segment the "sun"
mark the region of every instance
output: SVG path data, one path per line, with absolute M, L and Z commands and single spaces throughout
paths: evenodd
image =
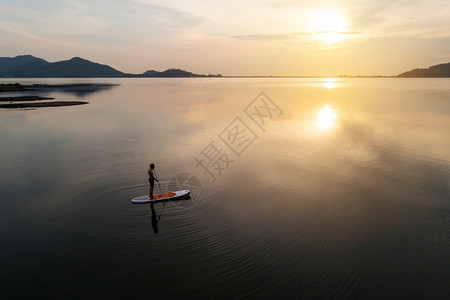
M 350 23 L 337 13 L 329 11 L 320 11 L 313 14 L 311 23 L 311 27 L 314 35 L 316 39 L 321 41 L 327 44 L 331 44 L 339 42 L 345 40 L 348 36 L 348 31 Z

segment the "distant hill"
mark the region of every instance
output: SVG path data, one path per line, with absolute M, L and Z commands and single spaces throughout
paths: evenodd
M 57 77 L 55 78 L 64 77 L 125 77 L 126 74 L 106 65 L 96 63 L 77 57 L 75 57 L 69 60 L 51 63 L 39 58 L 29 55 L 25 55 L 12 58 L 0 57 L 0 77 Z
M 143 75 L 147 74 L 147 76 L 152 77 L 199 77 L 200 75 L 189 72 L 184 70 L 178 69 L 169 69 L 161 72 L 155 71 L 154 70 L 145 72 Z M 204 76 L 203 74 L 202 77 Z
M 216 75 L 208 74 L 210 75 L 205 75 L 192 73 L 184 70 L 172 68 L 161 72 L 153 70 L 152 70 L 147 71 L 141 75 L 144 77 L 221 77 L 221 75 L 220 74 Z
M 23 55 L 12 58 L 6 57 L 0 57 L 0 77 L 21 78 L 75 78 L 87 78 L 91 77 L 96 78 L 125 77 L 219 77 L 222 75 L 201 75 L 178 69 L 170 69 L 161 72 L 153 70 L 148 71 L 142 74 L 128 74 L 117 70 L 109 66 L 93 62 L 79 57 L 75 57 L 69 60 L 56 62 L 51 63 L 43 59 L 35 57 L 31 55 Z
M 22 56 L 18 56 L 13 58 L 5 57 L 0 57 L 0 76 L 6 74 L 18 74 L 22 72 L 20 70 L 26 69 L 30 70 L 35 68 L 37 66 L 43 66 L 49 63 L 42 59 L 29 55 L 24 55 Z
M 142 76 L 147 77 L 153 77 L 161 72 L 153 70 L 149 70 L 145 72 L 142 75 Z
M 399 74 L 398 77 L 450 77 L 450 63 L 444 63 L 446 64 L 441 64 L 432 66 L 426 69 L 418 69 L 420 68 L 415 69 Z
M 83 59 L 79 57 L 75 57 L 69 60 L 51 63 L 49 67 L 45 70 L 44 74 L 45 76 L 66 77 L 124 77 L 126 74 L 115 69 L 109 66 L 97 63 L 92 62 L 88 60 Z

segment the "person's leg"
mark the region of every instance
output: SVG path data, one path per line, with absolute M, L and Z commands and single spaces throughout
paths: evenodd
M 150 198 L 153 199 L 154 199 L 153 194 L 154 184 L 154 180 L 152 179 L 148 180 L 150 181 Z

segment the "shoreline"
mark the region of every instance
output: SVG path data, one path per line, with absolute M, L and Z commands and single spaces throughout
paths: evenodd
M 56 92 L 61 93 L 69 93 L 74 94 L 77 98 L 84 97 L 88 94 L 98 92 L 102 90 L 111 88 L 118 85 L 118 84 L 75 83 L 71 84 L 32 84 L 6 83 L 0 83 L 0 95 L 12 93 L 20 95 L 0 97 L 0 105 L 0 109 L 31 108 L 54 107 L 71 106 L 88 104 L 90 102 L 82 101 L 46 101 L 40 102 L 43 100 L 53 100 L 56 98 L 44 96 L 50 93 Z M 3 102 L 10 102 L 7 104 L 1 104 Z M 37 95 L 35 94 L 43 94 L 43 96 Z M 26 95 L 30 93 L 34 93 L 31 95 Z
M 70 92 L 91 92 L 113 87 L 119 84 L 108 84 L 86 83 L 62 84 L 32 84 L 6 83 L 0 83 L 0 93 L 5 92 L 27 92 L 31 91 L 36 92 L 51 92 L 55 91 Z M 21 78 L 24 79 L 32 79 L 30 78 Z
M 89 104 L 89 102 L 79 101 L 55 101 L 53 102 L 47 102 L 27 103 L 18 103 L 0 104 L 0 109 L 3 108 L 9 109 L 16 108 L 33 108 L 50 107 L 54 107 L 73 106 L 80 105 Z
M 13 97 L 0 97 L 0 102 L 14 102 L 33 101 L 49 100 L 53 100 L 56 98 L 50 97 L 32 96 L 17 96 Z

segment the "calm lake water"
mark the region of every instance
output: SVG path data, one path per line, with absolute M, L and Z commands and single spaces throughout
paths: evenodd
M 30 110 L 0 110 L 0 295 L 1 299 L 133 297 L 160 299 L 302 298 L 307 299 L 450 299 L 450 79 L 379 79 L 263 78 L 257 79 L 199 78 L 190 79 L 15 79 L 1 82 L 40 83 L 119 83 L 115 87 L 91 93 L 49 93 L 58 100 L 88 100 L 88 105 Z M 150 205 L 132 205 L 131 198 L 148 194 L 148 165 L 155 162 L 162 191 L 190 188 L 193 196 L 189 200 L 155 204 L 153 213 Z

